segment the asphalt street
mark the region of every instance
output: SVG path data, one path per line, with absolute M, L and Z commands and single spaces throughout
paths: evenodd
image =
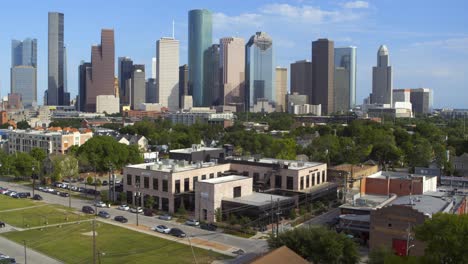
M 193 227 L 178 223 L 174 221 L 166 221 L 157 219 L 157 216 L 149 217 L 139 213 L 138 217 L 140 226 L 141 225 L 152 227 L 159 225 L 165 225 L 170 228 L 176 227 L 182 229 L 185 233 L 193 238 L 197 238 L 209 242 L 215 242 L 223 244 L 231 248 L 230 251 L 234 251 L 238 249 L 242 249 L 248 253 L 265 253 L 268 249 L 267 243 L 265 240 L 257 239 L 248 239 L 234 236 L 218 232 L 214 232 L 201 229 L 197 227 Z M 106 211 L 110 214 L 112 220 L 115 216 L 122 215 L 128 219 L 128 224 L 117 223 L 120 225 L 136 225 L 136 214 L 126 211 L 122 211 L 115 208 L 97 208 L 97 211 Z M 43 192 L 36 190 L 35 192 L 41 195 L 46 203 L 57 204 L 65 206 L 69 206 L 69 198 Z M 28 192 L 33 192 L 30 187 L 9 182 L 0 182 L 0 186 L 19 191 Z M 80 211 L 84 205 L 93 206 L 94 201 L 72 198 L 71 206 L 79 211 Z

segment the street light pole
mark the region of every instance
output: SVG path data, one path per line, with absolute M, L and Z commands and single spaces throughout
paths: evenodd
M 94 167 L 94 184 L 95 188 L 94 197 L 95 215 L 97 215 L 97 178 L 96 167 Z
M 140 192 L 140 182 L 137 182 L 136 185 L 136 190 L 134 197 L 135 195 L 135 202 L 136 216 L 136 225 L 139 226 L 139 206 Z

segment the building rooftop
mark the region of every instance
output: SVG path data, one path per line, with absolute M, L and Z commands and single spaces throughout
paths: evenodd
M 371 195 L 367 194 L 352 200 L 347 202 L 347 203 L 340 206 L 340 208 L 348 208 L 364 210 L 369 210 L 381 207 L 389 203 L 396 198 L 396 194 L 389 197 L 388 195 Z
M 238 175 L 231 175 L 227 176 L 221 177 L 216 178 L 203 180 L 199 181 L 200 182 L 211 184 L 217 184 L 229 182 L 242 180 L 249 179 L 249 177 L 242 176 Z
M 237 203 L 255 206 L 261 207 L 259 206 L 269 205 L 273 202 L 282 201 L 286 201 L 295 198 L 291 197 L 290 197 L 275 195 L 264 193 L 253 192 L 252 194 L 244 196 L 233 198 L 223 198 L 224 201 L 234 202 Z
M 446 212 L 450 210 L 453 206 L 453 198 L 445 197 L 436 197 L 428 195 L 416 195 L 412 196 L 401 196 L 397 198 L 390 203 L 392 205 L 400 205 L 409 206 L 418 211 L 422 213 L 427 214 L 431 216 L 436 213 L 441 212 Z
M 257 163 L 269 165 L 275 165 L 275 164 L 279 165 L 283 168 L 293 170 L 298 170 L 321 165 L 324 165 L 324 163 L 317 162 L 299 161 L 291 160 L 287 160 L 268 158 L 243 157 L 230 157 L 227 161 L 231 160 L 238 161 L 252 162 Z
M 218 165 L 217 163 L 213 162 L 205 162 L 189 163 L 188 161 L 182 160 L 163 159 L 163 160 L 156 162 L 128 165 L 127 168 L 134 168 L 148 170 L 165 172 L 170 173 L 175 172 L 188 171 L 196 169 L 203 168 L 212 167 Z
M 180 153 L 189 154 L 195 152 L 207 151 L 220 150 L 224 150 L 221 148 L 214 148 L 206 147 L 198 145 L 194 145 L 190 148 L 178 149 L 170 150 L 171 153 Z
M 352 171 L 355 173 L 360 173 L 358 172 L 377 166 L 375 165 L 368 165 L 364 164 L 358 165 L 346 164 L 343 164 L 335 166 L 329 168 L 330 170 L 334 170 L 350 172 Z
M 437 177 L 433 175 L 432 175 L 412 174 L 404 172 L 398 172 L 384 171 L 380 171 L 378 172 L 373 174 L 367 177 L 370 178 L 387 178 L 387 177 L 391 179 L 402 179 L 419 178 L 424 177 L 428 178 Z

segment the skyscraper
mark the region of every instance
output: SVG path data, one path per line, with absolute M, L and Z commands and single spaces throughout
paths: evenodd
M 204 75 L 205 89 L 204 96 L 205 106 L 220 105 L 221 103 L 221 88 L 220 81 L 221 77 L 220 64 L 220 44 L 214 44 L 207 50 L 204 62 Z
M 64 59 L 64 16 L 62 13 L 50 12 L 48 14 L 48 85 L 47 96 L 48 94 L 47 103 L 49 105 L 63 105 L 64 103 Z
M 101 34 L 101 44 L 99 45 L 92 46 L 91 51 L 91 71 L 87 74 L 86 87 L 86 112 L 96 112 L 96 96 L 101 95 L 115 95 L 114 90 L 114 67 L 115 63 L 114 50 L 114 31 L 111 29 L 102 29 Z
M 234 104 L 244 104 L 245 84 L 245 42 L 243 38 L 231 37 L 220 38 L 220 56 L 221 78 L 220 82 L 221 88 L 221 104 L 225 105 Z
M 275 87 L 275 81 L 274 72 L 275 74 L 273 51 L 273 44 L 272 39 L 266 32 L 256 32 L 256 34 L 251 37 L 246 45 L 246 64 L 245 68 L 246 72 L 245 79 L 246 77 L 246 110 L 249 110 L 256 103 L 258 99 L 266 99 L 271 102 L 275 102 L 276 98 Z
M 183 103 L 183 96 L 191 95 L 191 92 L 189 91 L 188 78 L 188 66 L 189 65 L 185 64 L 179 67 L 179 106 L 182 107 Z
M 276 67 L 275 79 L 276 95 L 276 111 L 281 112 L 285 112 L 286 110 L 286 105 L 287 83 L 287 68 L 280 67 Z
M 156 57 L 153 57 L 152 60 L 152 69 L 151 67 L 152 72 L 151 77 L 152 79 L 156 79 L 157 77 L 156 78 L 157 68 L 157 64 Z
M 157 93 L 157 84 L 156 79 L 152 78 L 148 78 L 146 82 L 146 103 L 156 103 L 158 102 Z
M 388 48 L 384 45 L 380 45 L 377 55 L 377 66 L 373 68 L 373 74 L 372 93 L 370 98 L 372 104 L 388 104 L 392 105 L 392 91 L 393 87 L 392 74 L 392 68 L 390 65 L 389 53 Z
M 11 89 L 11 93 L 21 94 L 24 106 L 29 107 L 37 102 L 37 40 L 28 38 L 23 41 L 12 40 L 12 46 L 11 51 L 12 63 L 10 73 Z
M 189 46 L 188 55 L 189 79 L 189 88 L 192 92 L 194 106 L 208 106 L 209 100 L 205 99 L 205 94 L 207 94 L 206 88 L 207 88 L 204 78 L 205 74 L 204 63 L 206 51 L 212 46 L 212 15 L 210 11 L 205 9 L 197 9 L 189 11 L 188 48 Z
M 334 110 L 334 42 L 327 39 L 319 39 L 316 41 L 312 42 L 312 97 L 311 102 L 315 105 L 321 104 L 322 114 L 331 114 Z
M 300 95 L 307 95 L 308 101 L 307 103 L 310 104 L 312 97 L 312 62 L 305 60 L 301 60 L 293 63 L 290 66 L 291 73 L 290 74 L 290 86 L 291 94 L 296 93 Z
M 350 104 L 350 84 L 349 80 L 350 76 L 349 74 L 349 70 L 344 67 L 335 67 L 334 78 L 334 108 L 333 112 L 345 112 L 349 111 L 351 107 Z
M 133 61 L 128 57 L 119 57 L 118 60 L 118 73 L 119 89 L 120 103 L 123 105 L 128 105 L 130 102 L 130 91 L 128 86 L 127 85 L 127 80 L 131 79 L 131 78 L 133 71 Z
M 85 111 L 86 103 L 86 80 L 87 72 L 91 70 L 91 63 L 82 61 L 79 67 L 78 71 L 79 75 L 78 74 L 79 83 L 79 87 L 78 106 L 78 110 L 81 111 Z
M 431 89 L 425 88 L 418 88 L 416 89 L 411 89 L 410 92 L 410 101 L 412 105 L 412 110 L 414 114 L 428 114 L 432 112 L 433 108 L 433 92 Z
M 356 57 L 357 59 L 356 53 L 357 47 L 351 46 L 349 47 L 345 47 L 335 48 L 334 51 L 335 68 L 337 67 L 341 67 L 345 69 L 349 76 L 347 77 L 348 81 L 347 88 L 345 89 L 349 90 L 348 95 L 349 93 L 347 107 L 349 109 L 355 106 L 356 102 L 356 74 L 357 70 Z M 339 97 L 342 95 L 335 93 L 335 97 Z M 336 75 L 334 80 L 337 80 Z M 344 99 L 337 101 L 344 101 Z
M 157 41 L 156 53 L 157 63 L 157 86 L 159 103 L 169 108 L 170 111 L 175 111 L 179 109 L 179 41 L 172 38 L 162 38 Z
M 134 67 L 134 69 L 132 73 L 131 79 L 126 82 L 130 82 L 130 100 L 131 108 L 133 109 L 137 109 L 139 105 L 146 102 L 146 87 L 145 74 L 144 65 L 140 65 L 140 67 Z

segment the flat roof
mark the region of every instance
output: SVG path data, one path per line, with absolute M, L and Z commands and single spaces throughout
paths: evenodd
M 392 201 L 390 205 L 402 205 L 409 206 L 418 211 L 427 214 L 432 215 L 436 213 L 444 211 L 447 207 L 453 200 L 447 197 L 446 198 L 430 196 L 431 195 L 414 195 L 412 196 L 401 196 Z
M 380 178 L 384 179 L 385 178 L 398 179 L 398 178 L 402 179 L 407 178 L 405 179 L 415 178 L 419 178 L 424 177 L 429 178 L 438 177 L 434 175 L 433 175 L 413 174 L 405 172 L 400 172 L 384 171 L 380 171 L 378 172 L 368 176 L 368 178 Z
M 264 193 L 253 192 L 252 194 L 244 196 L 233 198 L 223 198 L 223 201 L 227 201 L 232 202 L 249 205 L 261 207 L 260 206 L 266 205 L 270 205 L 272 202 L 282 201 L 286 201 L 291 199 L 295 199 L 293 197 L 289 197 L 277 195 L 273 195 Z
M 170 173 L 175 172 L 187 171 L 192 170 L 203 168 L 213 167 L 215 166 L 222 165 L 215 162 L 204 162 L 190 163 L 183 160 L 178 160 L 166 159 L 161 161 L 155 162 L 137 164 L 131 165 L 127 165 L 126 168 L 134 168 L 152 171 L 157 171 Z
M 249 179 L 249 177 L 242 176 L 238 175 L 228 175 L 230 176 L 225 176 L 216 178 L 203 180 L 199 181 L 200 182 L 212 184 L 217 184 L 229 182 L 242 180 Z
M 237 161 L 245 161 L 254 163 L 269 164 L 273 165 L 274 164 L 281 164 L 288 165 L 288 169 L 295 170 L 306 169 L 304 168 L 315 167 L 320 165 L 324 165 L 326 163 L 314 162 L 305 161 L 291 160 L 276 159 L 270 158 L 260 158 L 256 159 L 255 157 L 245 157 L 237 158 L 229 157 L 231 158 L 226 161 L 232 160 Z
M 390 201 L 395 198 L 395 195 L 389 197 L 388 195 L 373 195 L 365 194 L 358 198 L 353 200 L 354 201 L 349 201 L 345 204 L 341 205 L 340 208 L 364 209 L 371 209 L 376 208 L 380 206 L 383 206 L 385 203 Z
M 220 148 L 202 147 L 196 147 L 198 148 L 191 147 L 193 148 L 188 148 L 178 149 L 170 150 L 170 153 L 183 153 L 187 154 L 195 152 L 208 151 L 220 150 L 222 151 L 224 149 Z

